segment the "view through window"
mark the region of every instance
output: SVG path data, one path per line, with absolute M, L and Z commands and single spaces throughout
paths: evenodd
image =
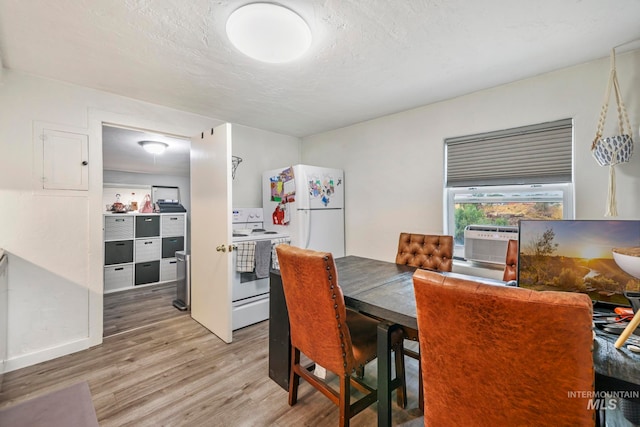
M 447 189 L 448 197 L 448 233 L 453 235 L 455 243 L 454 258 L 464 258 L 464 237 L 466 226 L 475 225 L 510 226 L 517 227 L 519 219 L 567 219 L 573 217 L 571 184 L 549 184 L 544 185 L 490 186 L 486 187 L 452 188 Z M 513 237 L 517 239 L 517 234 Z

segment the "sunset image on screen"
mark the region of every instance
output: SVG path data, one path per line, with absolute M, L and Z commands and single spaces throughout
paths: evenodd
M 604 251 L 600 248 L 595 246 L 586 246 L 581 249 L 582 254 L 582 258 L 589 260 L 597 258 L 605 258 L 610 257 L 609 255 L 612 251 Z
M 623 304 L 628 304 L 624 291 L 640 291 L 640 280 L 628 274 L 619 267 L 613 258 L 613 248 L 640 245 L 640 221 L 563 220 L 539 221 L 524 220 L 520 222 L 519 245 L 518 284 L 523 287 L 539 290 L 552 290 L 587 293 L 594 300 Z

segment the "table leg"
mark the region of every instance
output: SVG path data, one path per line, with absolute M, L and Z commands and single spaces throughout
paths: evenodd
M 377 391 L 378 401 L 377 405 L 378 413 L 378 427 L 384 427 L 391 426 L 391 393 L 392 389 L 391 384 L 391 349 L 390 345 L 391 333 L 400 326 L 384 322 L 380 322 L 377 329 Z

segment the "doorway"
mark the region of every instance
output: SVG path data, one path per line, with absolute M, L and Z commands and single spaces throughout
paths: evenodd
M 112 215 L 111 209 L 117 202 L 126 212 L 121 217 L 134 216 L 141 207 L 147 194 L 152 194 L 152 187 L 176 187 L 179 191 L 179 201 L 187 210 L 185 217 L 186 232 L 185 237 L 185 250 L 189 251 L 190 173 L 190 138 L 163 134 L 159 132 L 133 128 L 114 124 L 102 123 L 103 189 L 103 206 L 105 217 Z M 171 304 L 176 297 L 176 281 L 163 281 L 137 286 L 130 280 L 130 287 L 125 280 L 122 285 L 114 289 L 104 288 L 103 305 L 103 337 L 109 336 L 149 325 L 188 313 L 177 309 Z M 143 147 L 142 141 L 157 141 L 166 148 L 163 153 L 148 153 Z

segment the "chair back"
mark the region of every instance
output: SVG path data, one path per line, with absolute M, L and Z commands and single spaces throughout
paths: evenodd
M 518 241 L 511 238 L 508 242 L 507 249 L 504 272 L 503 277 L 503 281 L 511 281 L 517 279 L 518 249 Z
M 396 257 L 396 264 L 407 265 L 420 268 L 433 270 L 450 272 L 452 269 L 452 263 L 454 243 L 452 236 L 444 235 L 426 235 L 401 232 L 399 238 L 398 251 Z
M 291 344 L 316 363 L 339 375 L 352 372 L 355 366 L 350 333 L 346 321 L 346 310 L 343 294 L 338 282 L 337 272 L 332 254 L 327 252 L 319 252 L 287 245 L 277 245 L 276 249 L 279 262 L 283 288 L 289 317 Z
M 423 376 L 425 425 L 477 425 L 481 421 L 482 425 L 551 425 L 593 426 L 595 412 L 589 404 L 589 395 L 593 396 L 594 384 L 592 320 L 592 303 L 586 294 L 549 291 L 542 292 L 503 286 L 496 286 L 450 277 L 424 270 L 417 270 L 413 275 Z

